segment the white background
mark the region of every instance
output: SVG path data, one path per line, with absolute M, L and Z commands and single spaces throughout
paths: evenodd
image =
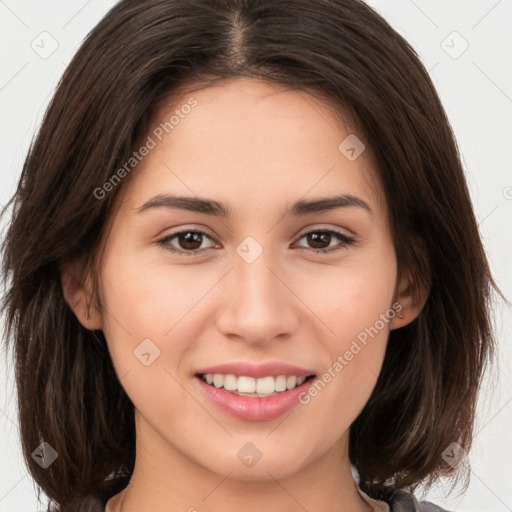
M 512 261 L 512 173 L 509 154 L 512 146 L 512 0 L 458 0 L 436 1 L 416 0 L 368 1 L 415 47 L 433 79 L 457 138 L 481 231 L 495 277 L 507 298 L 512 301 L 511 265 Z M 63 71 L 85 36 L 115 2 L 104 0 L 29 0 L 0 0 L 0 145 L 0 204 L 5 204 L 13 192 L 28 146 Z M 465 494 L 459 494 L 459 487 L 448 497 L 449 481 L 428 492 L 427 498 L 450 510 L 473 512 L 501 512 L 512 509 L 512 444 L 509 435 L 512 422 L 511 349 L 511 310 L 499 302 L 496 312 L 500 365 L 486 381 L 479 405 L 475 444 L 470 456 L 472 467 L 470 486 Z M 24 465 L 20 450 L 12 373 L 7 371 L 2 357 L 0 368 L 0 512 L 24 512 L 42 509 L 35 499 L 35 489 Z

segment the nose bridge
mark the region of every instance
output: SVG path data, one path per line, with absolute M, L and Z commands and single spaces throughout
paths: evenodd
M 280 267 L 274 254 L 270 249 L 264 249 L 253 237 L 247 237 L 236 249 L 233 261 L 233 267 L 227 287 L 222 311 L 219 320 L 219 327 L 225 334 L 237 335 L 249 342 L 256 343 L 263 343 L 279 335 L 293 331 L 296 314 L 293 314 L 293 293 L 282 283 L 287 280 L 281 275 Z

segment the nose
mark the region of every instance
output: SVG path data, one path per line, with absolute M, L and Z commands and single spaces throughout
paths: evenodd
M 297 329 L 299 315 L 297 309 L 301 303 L 294 293 L 290 284 L 291 279 L 282 265 L 279 265 L 276 259 L 271 257 L 270 251 L 264 251 L 255 261 L 249 262 L 235 254 L 233 260 L 233 268 L 224 281 L 222 293 L 221 305 L 217 311 L 217 326 L 224 336 L 239 340 L 252 345 L 265 345 L 278 338 L 283 339 L 290 337 Z

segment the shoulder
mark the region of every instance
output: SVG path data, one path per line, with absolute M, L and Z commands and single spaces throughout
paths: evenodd
M 398 490 L 392 498 L 391 512 L 453 512 L 442 508 L 439 506 L 427 501 L 423 501 L 419 502 L 414 495 L 402 490 Z

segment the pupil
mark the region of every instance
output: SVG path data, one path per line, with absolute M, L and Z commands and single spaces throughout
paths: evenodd
M 328 242 L 331 235 L 328 233 L 315 233 L 308 235 L 309 239 L 309 242 L 312 243 L 313 248 L 323 248 L 321 243 L 326 243 L 326 241 L 328 246 Z M 320 247 L 316 245 L 314 245 L 320 243 Z M 327 237 L 327 241 L 325 240 Z
M 203 236 L 199 233 L 197 233 L 189 232 L 184 235 L 180 236 L 180 244 L 184 239 L 185 243 L 181 244 L 183 249 L 187 249 L 194 250 L 201 246 L 201 242 L 200 237 Z M 194 244 L 199 244 L 195 247 Z M 189 245 L 192 244 L 192 246 Z

